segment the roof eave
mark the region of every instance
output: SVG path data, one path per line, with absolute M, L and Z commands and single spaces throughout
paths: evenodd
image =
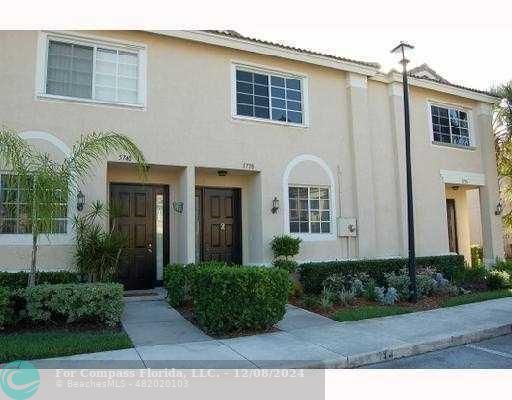
M 410 85 L 449 94 L 460 97 L 476 101 L 493 104 L 501 100 L 500 99 L 491 95 L 464 88 L 457 87 L 453 85 L 409 76 L 408 81 Z M 387 83 L 397 82 L 402 84 L 402 74 L 394 72 L 386 74 L 381 72 L 381 73 L 371 78 L 372 79 Z
M 348 61 L 339 60 L 326 56 L 309 54 L 296 50 L 282 48 L 266 44 L 253 42 L 245 39 L 223 36 L 202 31 L 174 30 L 170 31 L 156 30 L 152 30 L 147 32 L 205 43 L 263 55 L 279 57 L 321 66 L 351 72 L 372 76 L 376 75 L 379 70 L 377 67 L 366 66 Z

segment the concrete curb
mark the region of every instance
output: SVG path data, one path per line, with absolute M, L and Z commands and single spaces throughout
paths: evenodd
M 459 334 L 444 336 L 439 336 L 432 340 L 428 340 L 423 342 L 409 343 L 376 351 L 347 356 L 340 356 L 339 358 L 309 363 L 294 368 L 316 369 L 321 368 L 339 369 L 344 368 L 356 368 L 385 361 L 418 355 L 451 347 L 464 345 L 477 342 L 512 333 L 512 324 L 506 324 L 473 331 L 463 331 Z

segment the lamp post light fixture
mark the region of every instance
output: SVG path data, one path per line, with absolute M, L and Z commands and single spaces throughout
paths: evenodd
M 79 212 L 83 211 L 85 203 L 85 196 L 81 190 L 79 190 L 77 194 L 77 209 Z
M 397 53 L 401 56 L 403 89 L 404 115 L 405 141 L 406 169 L 407 205 L 408 241 L 408 269 L 410 281 L 410 287 L 411 301 L 416 303 L 417 299 L 416 270 L 415 241 L 414 230 L 414 211 L 413 202 L 412 179 L 411 156 L 411 142 L 410 121 L 409 98 L 409 93 L 407 69 L 408 60 L 405 55 L 406 51 L 414 49 L 412 45 L 402 41 L 399 45 L 394 48 L 390 53 Z
M 276 214 L 279 209 L 279 199 L 276 197 L 275 196 L 272 202 L 272 206 L 271 211 L 273 214 Z

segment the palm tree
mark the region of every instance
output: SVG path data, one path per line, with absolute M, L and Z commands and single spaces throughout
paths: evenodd
M 497 166 L 500 183 L 501 193 L 507 205 L 512 204 L 512 80 L 495 88 L 492 93 L 502 99 L 495 104 L 494 111 L 493 127 L 495 136 L 495 145 L 497 157 Z M 507 229 L 512 229 L 512 210 L 509 209 L 503 217 L 503 221 Z
M 72 194 L 76 193 L 79 186 L 98 162 L 105 159 L 113 152 L 122 152 L 128 154 L 135 163 L 140 175 L 145 176 L 147 166 L 146 161 L 141 151 L 133 141 L 125 135 L 110 131 L 104 132 L 95 132 L 82 136 L 78 142 L 73 147 L 71 154 L 61 162 L 53 161 L 49 154 L 39 152 L 33 148 L 15 132 L 2 128 L 0 132 L 0 169 L 5 169 L 12 172 L 11 177 L 16 180 L 17 187 L 23 189 L 23 201 L 27 206 L 23 223 L 28 233 L 32 234 L 32 253 L 28 285 L 32 287 L 35 283 L 37 264 L 38 241 L 41 234 L 49 234 L 57 230 L 55 219 L 62 216 L 62 209 Z

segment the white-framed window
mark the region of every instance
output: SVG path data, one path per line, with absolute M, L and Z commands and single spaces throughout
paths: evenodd
M 331 234 L 331 208 L 329 187 L 319 186 L 289 186 L 288 190 L 289 212 L 289 233 Z
M 233 113 L 234 117 L 253 119 L 284 124 L 303 126 L 307 125 L 306 107 L 307 99 L 306 81 L 305 77 L 279 72 L 275 72 L 248 66 L 235 65 L 233 69 Z
M 32 232 L 31 215 L 32 217 L 31 205 L 28 201 L 27 194 L 30 189 L 26 184 L 22 184 L 16 175 L 4 172 L 0 174 L 0 234 L 28 234 Z M 55 193 L 55 200 L 57 203 L 59 211 L 57 216 L 53 220 L 50 232 L 43 232 L 41 233 L 62 234 L 67 233 L 68 226 L 68 208 L 67 199 L 59 195 L 59 193 Z
M 449 144 L 464 147 L 470 147 L 474 145 L 472 138 L 470 112 L 464 108 L 438 104 L 429 104 L 432 139 L 434 143 Z
M 146 71 L 145 47 L 139 45 L 125 44 L 114 42 L 103 41 L 99 39 L 77 37 L 58 34 L 44 33 L 40 39 L 40 56 L 37 94 L 42 97 L 108 104 L 113 104 L 142 107 L 145 105 Z

